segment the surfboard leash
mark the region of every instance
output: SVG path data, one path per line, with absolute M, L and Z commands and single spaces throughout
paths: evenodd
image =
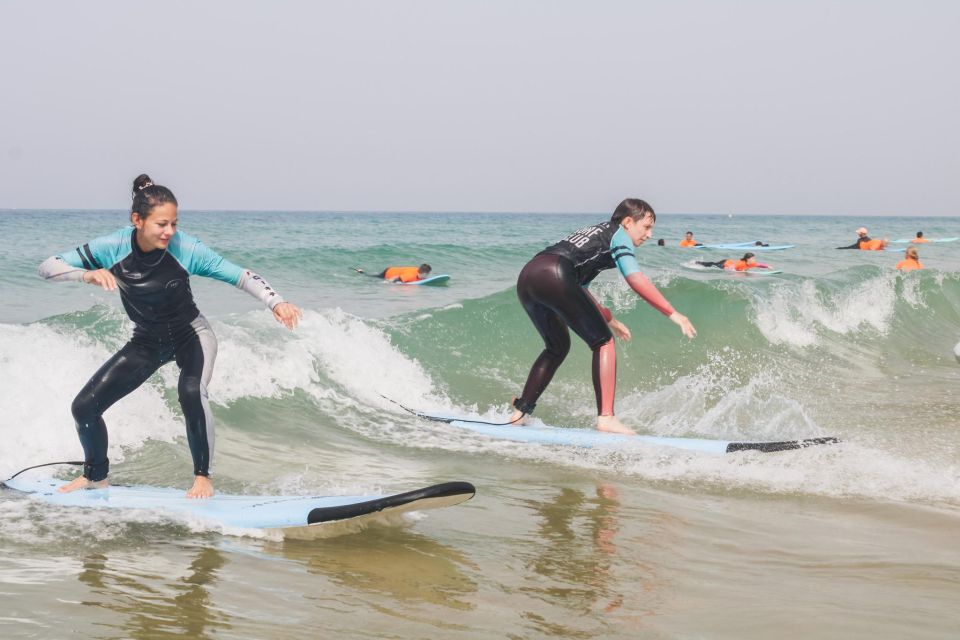
M 506 426 L 515 424 L 524 417 L 522 416 L 518 419 L 506 422 L 496 423 L 487 421 L 473 420 L 461 418 L 447 418 L 426 414 L 412 409 L 405 406 L 399 402 L 381 394 L 378 394 L 383 398 L 398 406 L 409 413 L 418 417 L 426 420 L 445 423 L 449 424 L 455 421 L 486 425 L 491 426 Z
M 61 461 L 59 462 L 50 462 L 27 467 L 17 472 L 5 480 L 0 482 L 2 484 L 10 480 L 27 471 L 34 469 L 48 466 L 61 465 L 65 464 L 67 465 L 82 466 L 86 463 L 82 461 Z

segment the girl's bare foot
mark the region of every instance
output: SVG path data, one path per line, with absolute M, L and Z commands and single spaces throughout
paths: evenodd
M 83 476 L 79 476 L 70 482 L 58 488 L 58 492 L 62 493 L 66 493 L 81 489 L 101 489 L 106 488 L 110 485 L 107 479 L 94 482 Z
M 193 486 L 186 494 L 188 498 L 208 498 L 214 496 L 214 489 L 212 483 L 208 477 L 204 476 L 195 476 L 195 480 Z
M 597 421 L 597 428 L 599 431 L 622 434 L 629 435 L 636 435 L 636 432 L 627 427 L 615 416 L 598 416 Z

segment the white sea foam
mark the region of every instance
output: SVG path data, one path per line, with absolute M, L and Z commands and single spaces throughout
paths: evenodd
M 783 284 L 772 289 L 768 295 L 758 296 L 753 300 L 752 306 L 758 328 L 771 343 L 790 345 L 796 347 L 808 347 L 818 343 L 822 331 L 844 334 L 852 334 L 867 329 L 883 334 L 889 330 L 896 300 L 895 282 L 896 273 L 877 276 L 847 289 L 829 294 L 818 289 L 815 280 L 805 279 L 798 285 L 794 283 Z
M 112 354 L 108 349 L 81 336 L 64 333 L 46 326 L 34 325 L 0 325 L 0 387 L 5 391 L 0 397 L 0 412 L 5 418 L 0 424 L 0 440 L 5 444 L 0 459 L 0 477 L 5 477 L 24 467 L 45 462 L 83 459 L 70 408 L 74 397 L 90 377 Z M 169 441 L 183 434 L 183 424 L 168 407 L 157 388 L 150 382 L 135 392 L 136 400 L 123 399 L 106 412 L 105 419 L 109 426 L 111 461 L 121 461 L 124 448 L 139 445 L 149 438 Z
M 737 356 L 728 350 L 710 354 L 710 362 L 698 368 L 694 373 L 678 377 L 669 384 L 650 392 L 638 392 L 625 396 L 618 401 L 618 414 L 627 424 L 642 425 L 645 432 L 666 436 L 695 436 L 730 440 L 741 439 L 788 439 L 827 435 L 805 411 L 801 402 L 791 396 L 775 372 L 759 367 L 749 366 L 750 376 L 746 381 L 739 381 L 734 369 L 743 369 Z

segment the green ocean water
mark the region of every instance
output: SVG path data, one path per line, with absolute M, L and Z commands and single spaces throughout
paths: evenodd
M 255 301 L 225 284 L 193 278 L 194 297 L 221 340 L 211 394 L 218 435 L 214 470 L 218 490 L 245 493 L 337 493 L 402 490 L 445 480 L 470 480 L 479 495 L 466 505 L 429 513 L 403 527 L 385 526 L 308 545 L 272 542 L 152 514 L 108 515 L 55 510 L 0 494 L 0 577 L 12 608 L 0 617 L 0 634 L 11 637 L 52 637 L 45 626 L 68 618 L 95 637 L 159 637 L 179 631 L 198 637 L 296 637 L 301 625 L 323 623 L 342 634 L 377 637 L 769 637 L 789 619 L 788 606 L 801 601 L 810 615 L 796 630 L 824 637 L 940 637 L 955 626 L 960 556 L 952 539 L 960 512 L 960 439 L 955 418 L 960 367 L 952 351 L 960 338 L 960 242 L 922 246 L 923 272 L 900 274 L 893 269 L 901 253 L 840 251 L 864 224 L 874 238 L 957 237 L 960 225 L 954 218 L 682 215 L 660 214 L 652 241 L 636 251 L 643 270 L 699 330 L 693 341 L 634 295 L 613 271 L 602 275 L 590 288 L 635 333 L 632 342 L 618 344 L 617 413 L 626 424 L 654 435 L 761 440 L 833 435 L 844 439 L 840 446 L 787 454 L 711 457 L 662 450 L 586 451 L 493 442 L 426 423 L 401 411 L 383 396 L 419 409 L 503 415 L 542 345 L 512 290 L 520 267 L 542 247 L 609 214 L 209 212 L 181 210 L 179 226 L 243 267 L 253 269 L 307 313 L 300 329 L 287 333 Z M 69 411 L 71 399 L 98 366 L 125 341 L 131 328 L 115 296 L 84 285 L 44 283 L 34 273 L 42 259 L 114 230 L 126 222 L 121 211 L 0 211 L 0 282 L 6 303 L 0 311 L 1 477 L 28 465 L 80 455 Z M 187 486 L 189 461 L 176 394 L 176 367 L 170 366 L 107 413 L 115 481 Z M 595 414 L 588 348 L 574 340 L 574 348 L 538 406 L 537 416 L 548 423 L 589 427 Z M 679 249 L 676 244 L 688 228 L 701 241 L 791 243 L 792 249 L 759 254 L 782 274 L 762 278 L 690 269 L 692 261 L 739 257 L 735 251 Z M 445 288 L 388 285 L 352 271 L 425 262 L 452 277 Z M 746 600 L 763 609 L 745 628 L 730 611 Z M 40 594 L 54 594 L 42 616 L 33 605 Z M 362 612 L 370 622 L 360 634 L 350 621 Z M 291 617 L 288 600 L 301 603 Z

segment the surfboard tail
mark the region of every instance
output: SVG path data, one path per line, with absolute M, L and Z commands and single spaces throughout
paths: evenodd
M 740 451 L 747 451 L 751 450 L 763 452 L 771 452 L 791 450 L 807 448 L 811 446 L 841 443 L 840 439 L 835 437 L 819 437 L 798 440 L 774 442 L 731 442 L 727 445 L 726 452 L 728 453 Z

